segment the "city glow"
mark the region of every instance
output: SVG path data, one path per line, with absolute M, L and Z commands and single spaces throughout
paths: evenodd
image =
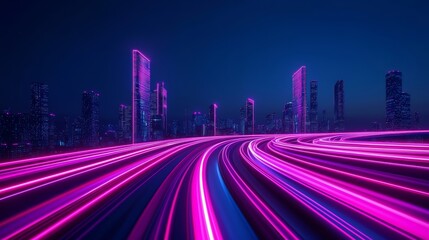
M 222 136 L 175 139 L 126 145 L 47 156 L 0 163 L 0 239 L 56 238 L 60 236 L 66 238 L 92 237 L 105 238 L 147 238 L 236 239 L 261 238 L 265 239 L 338 238 L 370 239 L 377 238 L 426 238 L 429 227 L 429 144 L 393 141 L 376 141 L 377 137 L 387 137 L 391 135 L 428 134 L 429 131 L 406 131 L 402 132 L 375 132 Z

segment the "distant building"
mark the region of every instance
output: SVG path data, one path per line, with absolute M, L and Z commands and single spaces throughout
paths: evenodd
M 217 111 L 218 105 L 214 103 L 209 106 L 209 110 L 208 127 L 208 135 L 211 135 L 216 136 L 217 134 Z
M 0 159 L 15 158 L 21 158 L 29 155 L 32 150 L 32 146 L 30 142 L 30 137 L 31 137 L 28 133 L 31 128 L 29 124 L 30 122 L 30 118 L 28 114 L 20 113 L 12 113 L 9 111 L 4 111 L 0 116 Z
M 318 82 L 314 80 L 310 82 L 310 114 L 309 112 L 310 120 L 310 132 L 315 133 L 319 131 L 318 120 L 318 103 L 317 96 L 318 86 Z
M 39 150 L 46 149 L 49 144 L 49 120 L 48 97 L 48 85 L 39 82 L 35 82 L 31 84 L 31 97 L 30 118 L 31 128 L 31 141 L 35 150 Z
M 402 92 L 401 94 L 400 103 L 401 114 L 400 129 L 404 130 L 409 129 L 411 129 L 412 125 L 411 109 L 410 104 L 410 95 L 407 93 Z
M 414 121 L 413 126 L 414 124 L 413 128 L 416 129 L 420 129 L 420 114 L 417 112 L 414 113 L 414 117 L 413 119 Z
M 148 141 L 150 136 L 150 102 L 150 60 L 137 50 L 133 50 L 132 53 L 133 70 L 132 71 L 132 116 L 132 143 L 135 143 L 144 141 Z
M 165 138 L 167 134 L 167 90 L 165 89 L 164 82 L 160 83 L 156 83 L 156 87 L 151 96 L 151 138 L 157 140 Z
M 132 111 L 131 107 L 123 104 L 122 103 L 119 107 L 119 114 L 118 135 L 118 139 L 120 143 L 131 143 L 131 138 L 132 132 L 131 134 L 132 115 Z
M 386 85 L 386 130 L 403 130 L 412 128 L 412 121 L 410 101 L 410 96 L 408 93 L 404 93 L 402 89 L 402 72 L 394 70 L 389 72 L 385 75 Z
M 49 128 L 48 135 L 49 143 L 48 145 L 50 150 L 54 150 L 59 146 L 58 139 L 58 134 L 56 124 L 56 116 L 54 113 L 50 113 L 49 116 Z
M 283 132 L 286 133 L 293 133 L 293 103 L 291 102 L 289 102 L 285 104 L 283 114 L 282 122 L 283 128 Z
M 254 109 L 254 105 L 255 103 L 253 99 L 248 98 L 246 101 L 245 105 L 240 109 L 240 133 L 243 134 L 254 134 L 255 132 L 255 128 Z
M 293 126 L 293 133 L 306 133 L 306 123 L 307 119 L 306 108 L 306 67 L 302 65 L 292 76 L 292 92 L 293 114 L 294 123 Z
M 344 87 L 343 80 L 338 80 L 335 85 L 334 90 L 334 130 L 337 132 L 342 132 L 345 130 L 344 107 Z
M 99 141 L 100 136 L 99 132 L 100 130 L 99 109 L 99 93 L 92 91 L 84 91 L 82 95 L 82 144 L 85 146 L 99 146 Z

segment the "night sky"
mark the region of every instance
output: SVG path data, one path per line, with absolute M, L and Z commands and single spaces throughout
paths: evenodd
M 191 1 L 185 4 L 181 1 L 140 1 L 124 3 L 120 1 L 80 1 L 16 1 L 3 2 L 0 11 L 1 28 L 0 41 L 0 109 L 10 109 L 14 112 L 29 111 L 30 99 L 30 83 L 34 81 L 46 82 L 49 86 L 49 111 L 62 115 L 79 116 L 82 90 L 95 90 L 101 93 L 101 118 L 116 123 L 119 103 L 131 104 L 131 50 L 136 47 L 151 59 L 151 71 L 152 89 L 156 81 L 165 81 L 169 99 L 169 119 L 182 119 L 187 112 L 196 111 L 207 112 L 210 104 L 214 102 L 218 104 L 220 117 L 239 118 L 239 109 L 248 97 L 254 98 L 257 120 L 262 121 L 266 114 L 273 112 L 281 113 L 284 103 L 292 99 L 291 74 L 302 65 L 306 65 L 308 81 L 319 80 L 319 113 L 326 108 L 329 117 L 333 118 L 333 95 L 335 80 L 344 79 L 346 127 L 350 128 L 368 128 L 371 121 L 385 122 L 385 74 L 388 70 L 397 69 L 403 72 L 403 90 L 411 94 L 412 111 L 420 112 L 423 126 L 429 127 L 429 73 L 429 4 L 424 1 L 343 1 Z

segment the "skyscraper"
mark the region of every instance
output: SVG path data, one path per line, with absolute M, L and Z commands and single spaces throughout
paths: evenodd
M 123 104 L 122 103 L 119 107 L 119 121 L 118 138 L 121 143 L 131 143 L 131 125 L 132 111 L 130 106 L 127 106 Z
M 253 99 L 249 98 L 246 100 L 245 109 L 245 134 L 254 134 L 255 132 L 255 123 L 254 108 L 255 102 Z
M 385 75 L 386 85 L 386 129 L 391 130 L 395 130 L 400 128 L 401 122 L 401 117 L 402 113 L 401 108 L 402 86 L 402 73 L 399 71 L 390 71 Z
M 150 60 L 146 57 L 138 50 L 133 50 L 132 53 L 133 70 L 132 71 L 132 143 L 135 143 L 149 140 L 150 120 Z
M 316 131 L 317 133 L 319 129 L 318 124 L 318 105 L 317 96 L 318 86 L 318 82 L 314 80 L 313 79 L 310 83 L 310 128 L 310 132 L 315 133 Z
M 166 136 L 167 132 L 167 90 L 165 89 L 164 82 L 160 83 L 156 83 L 156 87 L 151 96 L 151 137 L 154 139 L 162 139 Z
M 211 135 L 216 136 L 217 134 L 217 111 L 218 105 L 214 103 L 209 106 L 209 116 L 208 131 L 208 135 Z
M 35 149 L 43 149 L 47 147 L 49 143 L 49 122 L 48 99 L 48 85 L 39 82 L 35 82 L 31 84 L 31 106 L 30 111 L 32 143 Z
M 84 91 L 82 95 L 82 144 L 85 146 L 95 146 L 99 145 L 99 133 L 100 129 L 99 116 L 99 94 L 93 91 Z
M 410 98 L 410 94 L 403 92 L 401 93 L 400 104 L 401 114 L 400 129 L 404 130 L 407 129 L 411 129 L 412 123 L 411 115 Z
M 337 132 L 342 132 L 345 130 L 344 107 L 344 87 L 343 80 L 338 80 L 335 85 L 334 90 L 334 130 Z
M 206 119 L 201 112 L 197 112 L 197 111 L 193 113 L 192 118 L 192 132 L 194 136 L 205 136 L 206 134 Z
M 293 103 L 291 102 L 287 102 L 284 107 L 282 123 L 283 127 L 283 132 L 286 133 L 293 133 Z
M 293 118 L 294 122 L 293 127 L 293 133 L 306 133 L 306 118 L 307 120 L 306 111 L 306 67 L 302 65 L 292 76 L 292 92 L 293 114 Z

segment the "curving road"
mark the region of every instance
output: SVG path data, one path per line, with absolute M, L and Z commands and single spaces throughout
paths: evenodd
M 356 239 L 409 238 L 429 239 L 429 143 L 417 143 L 376 140 L 394 133 L 379 133 L 361 133 L 281 135 L 229 136 L 177 139 L 97 149 L 0 163 L 0 239 L 59 238 L 114 239 L 118 238 L 143 239 L 255 239 L 327 239 L 350 238 Z M 410 135 L 418 132 L 401 132 L 394 135 Z

